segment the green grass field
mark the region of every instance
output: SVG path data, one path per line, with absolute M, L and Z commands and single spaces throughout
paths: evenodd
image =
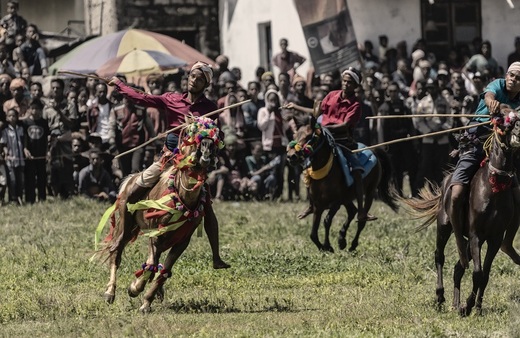
M 445 278 L 447 304 L 441 311 L 437 310 L 434 303 L 436 275 L 433 262 L 435 226 L 421 232 L 415 232 L 415 224 L 403 211 L 396 215 L 378 201 L 371 210 L 380 220 L 367 224 L 355 253 L 337 250 L 333 254 L 319 252 L 309 238 L 311 217 L 299 222 L 295 215 L 306 206 L 302 203 L 244 203 L 220 202 L 213 204 L 220 223 L 222 257 L 233 266 L 226 270 L 212 270 L 209 245 L 206 237 L 193 237 L 190 245 L 174 268 L 173 277 L 165 283 L 166 293 L 164 303 L 153 302 L 153 313 L 144 315 L 139 312 L 140 299 L 127 297 L 126 288 L 146 256 L 146 240 L 142 237 L 128 247 L 123 257 L 115 303 L 109 306 L 102 298 L 108 278 L 107 265 L 88 261 L 93 253 L 94 230 L 107 205 L 79 198 L 66 201 L 52 201 L 32 206 L 1 208 L 0 245 L 0 337 L 354 337 L 520 337 L 520 269 L 500 252 L 494 263 L 483 306 L 483 314 L 462 318 L 451 309 L 452 283 L 452 268 L 457 258 L 453 238 L 448 245 Z M 337 248 L 337 233 L 346 214 L 342 211 L 336 216 L 332 231 L 333 246 Z M 472 274 L 467 270 L 463 283 L 463 298 L 467 297 Z M 348 234 L 349 242 L 357 225 L 353 224 Z

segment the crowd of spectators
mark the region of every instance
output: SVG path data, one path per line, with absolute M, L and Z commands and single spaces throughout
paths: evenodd
M 37 75 L 47 76 L 47 64 L 44 50 L 39 46 L 37 27 L 27 23 L 17 12 L 17 2 L 11 0 L 8 4 L 9 14 L 0 20 L 0 24 L 5 30 L 0 41 L 0 139 L 0 201 L 19 204 L 43 201 L 50 195 L 65 198 L 78 194 L 104 201 L 115 201 L 118 184 L 128 174 L 141 171 L 153 162 L 162 147 L 161 140 L 117 159 L 116 155 L 131 149 L 165 131 L 165 111 L 138 106 L 94 77 L 65 79 L 51 78 L 49 91 L 44 94 L 42 83 L 31 79 Z M 299 74 L 298 67 L 307 60 L 299 54 L 288 49 L 288 39 L 281 39 L 280 44 L 281 51 L 272 58 L 278 75 L 259 66 L 255 74 L 256 79 L 245 84 L 241 82 L 241 70 L 237 67 L 229 68 L 230 59 L 222 54 L 217 58 L 213 83 L 206 89 L 206 96 L 221 108 L 240 101 L 251 100 L 241 106 L 223 111 L 217 119 L 225 135 L 225 145 L 217 168 L 207 178 L 216 200 L 298 200 L 304 188 L 300 186 L 302 169 L 287 166 L 285 159 L 286 146 L 298 128 L 307 123 L 309 115 L 317 112 L 316 106 L 330 91 L 341 89 L 340 71 L 317 75 L 310 70 L 308 74 Z M 471 47 L 451 50 L 444 61 L 429 50 L 425 40 L 419 39 L 409 50 L 405 42 L 398 42 L 394 48 L 385 36 L 380 36 L 378 53 L 370 40 L 359 46 L 363 67 L 363 80 L 356 92 L 363 109 L 363 117 L 374 115 L 436 114 L 440 116 L 429 118 L 370 120 L 362 119 L 355 131 L 357 140 L 367 145 L 443 130 L 465 124 L 468 118 L 442 117 L 448 113 L 461 114 L 472 113 L 486 84 L 495 78 L 503 76 L 503 69 L 492 56 L 491 42 L 477 40 L 480 49 L 472 51 Z M 446 168 L 457 156 L 457 142 L 453 135 L 445 134 L 413 141 L 393 144 L 386 148 L 394 166 L 394 179 L 399 192 L 403 194 L 404 179 L 408 178 L 412 196 L 428 181 L 439 183 Z M 135 88 L 157 95 L 167 92 L 185 92 L 187 87 L 187 74 L 181 73 L 170 75 L 152 74 L 146 78 L 146 87 Z M 517 38 L 508 63 L 520 60 L 520 38 Z M 287 196 L 282 198 L 285 183 Z

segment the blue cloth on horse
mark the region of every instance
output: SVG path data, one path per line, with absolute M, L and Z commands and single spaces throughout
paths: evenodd
M 336 151 L 337 157 L 344 174 L 347 187 L 351 186 L 355 182 L 351 173 L 351 167 L 355 168 L 359 166 L 363 168 L 362 178 L 365 178 L 375 166 L 377 162 L 377 158 L 372 151 L 367 149 L 357 153 L 351 153 L 345 154 L 343 149 L 336 145 Z M 355 163 L 350 164 L 346 157 L 353 158 Z M 358 148 L 364 148 L 367 146 L 361 143 L 357 143 Z

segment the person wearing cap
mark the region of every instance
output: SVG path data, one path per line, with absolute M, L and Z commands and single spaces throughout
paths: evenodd
M 463 229 L 462 225 L 467 221 L 464 212 L 468 197 L 469 185 L 485 156 L 483 148 L 483 142 L 492 131 L 488 126 L 479 126 L 474 128 L 468 129 L 459 142 L 459 159 L 453 172 L 449 187 L 451 191 L 451 197 L 448 202 L 448 210 L 452 210 L 453 216 L 451 220 L 454 229 Z M 488 84 L 481 96 L 475 113 L 476 117 L 469 124 L 490 121 L 490 115 L 501 114 L 501 108 L 505 105 L 517 110 L 520 106 L 520 62 L 514 62 L 509 66 L 505 78 L 496 79 Z M 501 249 L 512 257 L 517 255 L 512 243 L 520 222 L 520 213 L 516 212 L 514 222 L 516 229 L 507 229 Z M 512 186 L 516 206 L 520 201 L 520 190 L 517 182 Z M 476 145 L 474 140 L 480 140 Z
M 3 109 L 6 113 L 10 109 L 14 109 L 18 112 L 19 116 L 19 120 L 23 120 L 28 117 L 27 112 L 29 105 L 29 100 L 24 95 L 26 85 L 25 81 L 21 78 L 16 78 L 11 81 L 9 88 L 11 92 L 12 99 L 5 101 L 3 105 Z
M 138 92 L 114 76 L 108 84 L 115 87 L 122 94 L 134 102 L 134 104 L 146 107 L 153 107 L 165 112 L 168 130 L 180 126 L 185 122 L 185 117 L 189 114 L 200 116 L 217 109 L 216 105 L 204 96 L 204 91 L 212 82 L 213 72 L 211 66 L 204 62 L 198 61 L 191 68 L 188 78 L 188 90 L 184 93 L 167 92 L 161 95 L 155 95 Z M 142 172 L 127 196 L 127 203 L 136 203 L 143 197 L 145 193 L 157 183 L 162 172 L 162 165 L 160 160 L 155 162 Z M 204 225 L 211 247 L 213 255 L 213 268 L 226 268 L 230 266 L 220 258 L 218 238 L 218 223 L 210 202 L 205 207 L 206 215 Z M 177 146 L 179 139 L 179 131 L 168 133 L 165 143 L 165 148 L 172 152 Z M 132 215 L 127 212 L 125 222 L 131 222 Z
M 349 67 L 341 73 L 342 83 L 342 89 L 329 92 L 320 105 L 320 117 L 322 126 L 328 129 L 336 139 L 349 149 L 353 149 L 357 148 L 357 144 L 353 137 L 354 133 L 354 129 L 360 120 L 362 114 L 361 105 L 355 94 L 355 89 L 360 85 L 362 78 L 361 73 L 353 67 Z M 364 206 L 364 189 L 362 180 L 362 176 L 364 169 L 356 155 L 349 151 L 344 151 L 344 154 L 351 168 L 356 194 L 358 210 L 357 217 L 358 221 L 371 221 L 377 219 L 375 216 L 369 215 Z M 306 210 L 297 217 L 302 218 L 307 214 L 312 212 L 312 208 Z

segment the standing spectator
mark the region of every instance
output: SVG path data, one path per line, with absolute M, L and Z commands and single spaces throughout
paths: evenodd
M 246 150 L 246 146 L 244 138 L 245 134 L 245 120 L 244 115 L 240 107 L 236 107 L 232 108 L 229 108 L 223 111 L 218 117 L 219 124 L 222 131 L 226 134 L 229 132 L 235 135 L 236 140 L 234 140 L 233 145 L 235 151 L 238 157 L 245 157 Z M 226 97 L 225 106 L 228 106 L 239 102 L 235 93 L 229 93 Z
M 111 125 L 109 135 L 109 143 L 117 148 L 118 153 L 122 153 L 136 147 L 145 142 L 145 136 L 155 137 L 155 131 L 153 127 L 152 122 L 149 117 L 144 108 L 138 107 L 127 97 L 123 96 L 123 103 L 113 108 L 111 115 Z M 144 148 L 140 148 L 129 154 L 119 158 L 120 167 L 122 171 L 122 176 L 125 177 L 131 173 L 135 173 L 141 171 L 144 152 Z
M 79 172 L 79 179 L 78 190 L 81 195 L 101 201 L 107 201 L 111 203 L 115 202 L 117 195 L 116 187 L 112 181 L 110 174 L 103 168 L 103 161 L 99 154 L 99 149 L 90 149 L 89 156 L 90 164 Z
M 25 164 L 24 155 L 24 130 L 18 119 L 18 112 L 14 109 L 9 109 L 6 114 L 6 120 L 7 124 L 0 134 L 0 145 L 2 145 L 5 156 L 7 168 L 9 189 L 8 188 L 9 201 L 22 205 L 22 200 L 24 184 L 24 168 Z
M 507 64 L 508 67 L 513 63 L 517 61 L 520 61 L 520 36 L 517 36 L 515 39 L 514 45 L 515 49 L 513 52 L 508 55 L 508 66 Z
M 87 112 L 87 120 L 89 127 L 89 133 L 98 133 L 101 137 L 103 142 L 106 147 L 109 143 L 110 135 L 110 125 L 109 121 L 110 117 L 110 112 L 112 108 L 112 103 L 108 100 L 107 93 L 107 85 L 101 82 L 96 85 L 95 90 L 95 98 L 92 103 Z
M 300 65 L 306 61 L 306 58 L 293 51 L 290 51 L 287 49 L 288 45 L 288 40 L 285 38 L 281 38 L 279 42 L 281 52 L 273 56 L 272 61 L 273 65 L 277 67 L 281 73 L 288 73 L 291 77 L 295 75 L 296 70 Z
M 412 75 L 409 68 L 406 59 L 399 59 L 397 62 L 397 70 L 392 73 L 392 78 L 394 82 L 398 84 L 401 94 L 404 98 L 408 97 L 410 90 L 410 86 L 412 82 Z
M 71 145 L 72 143 L 73 161 L 73 178 L 75 189 L 75 193 L 79 192 L 78 191 L 79 179 L 79 172 L 85 167 L 89 164 L 89 158 L 83 154 L 86 151 L 85 146 L 85 142 L 81 133 L 72 133 L 72 140 Z
M 492 56 L 492 51 L 491 44 L 488 40 L 481 43 L 480 52 L 472 56 L 462 69 L 462 73 L 466 73 L 470 72 L 474 73 L 478 71 L 482 73 L 489 71 L 492 78 L 496 77 L 498 74 L 498 68 L 499 70 L 498 62 Z
M 29 105 L 29 100 L 24 95 L 25 85 L 25 81 L 21 78 L 14 78 L 11 82 L 9 87 L 12 95 L 12 99 L 5 101 L 3 105 L 3 109 L 6 113 L 10 109 L 15 109 L 18 113 L 18 119 L 22 120 L 28 117 L 27 112 Z
M 10 0 L 12 1 L 8 1 L 6 6 L 8 14 L 0 19 L 0 26 L 6 30 L 4 38 L 4 42 L 8 48 L 8 52 L 10 55 L 15 47 L 15 38 L 17 34 L 22 34 L 26 32 L 27 22 L 22 16 L 18 15 L 19 5 L 18 1 Z
M 37 75 L 41 75 L 45 76 L 48 75 L 48 69 L 47 60 L 45 52 L 41 46 L 39 42 L 39 32 L 37 26 L 31 23 L 26 29 L 26 40 L 20 47 L 22 52 L 23 58 L 28 67 L 30 71 L 31 76 Z
M 5 194 L 7 187 L 8 175 L 6 167 L 5 156 L 3 146 L 2 148 L 0 143 L 0 206 L 3 206 L 5 202 Z
M 406 172 L 408 175 L 412 196 L 417 196 L 418 190 L 416 186 L 417 175 L 417 153 L 412 142 L 402 142 L 388 145 L 388 152 L 393 167 L 394 179 L 398 193 L 402 198 L 403 194 L 403 182 Z M 400 119 L 380 119 L 379 124 L 382 135 L 381 140 L 384 142 L 408 137 L 416 134 L 413 123 L 412 118 L 404 118 Z M 399 86 L 395 83 L 391 83 L 388 87 L 386 91 L 387 100 L 379 107 L 378 115 L 384 116 L 399 115 L 411 115 L 411 112 L 399 95 Z
M 12 98 L 11 91 L 10 93 L 9 87 L 11 82 L 11 78 L 9 75 L 5 74 L 0 74 L 0 103 L 3 107 L 4 102 Z M 0 109 L 0 130 L 4 127 L 6 120 L 5 111 L 2 109 Z
M 224 87 L 225 83 L 230 80 L 235 82 L 235 84 L 237 80 L 234 74 L 230 71 L 228 67 L 229 65 L 229 59 L 227 56 L 223 55 L 219 55 L 216 59 L 217 67 L 219 71 L 219 74 L 217 84 L 219 88 L 219 89 Z
M 29 105 L 28 116 L 23 122 L 25 137 L 24 143 L 26 150 L 25 152 L 27 164 L 25 168 L 25 199 L 26 203 L 32 203 L 36 202 L 36 189 L 38 190 L 38 202 L 46 201 L 47 171 L 47 157 L 49 130 L 48 123 L 43 117 L 43 103 L 38 99 L 33 99 Z
M 375 134 L 374 119 L 367 119 L 367 117 L 374 115 L 371 104 L 365 97 L 364 91 L 360 85 L 355 90 L 355 94 L 357 98 L 361 105 L 361 109 L 362 113 L 361 118 L 354 130 L 354 139 L 368 146 L 377 143 L 377 138 Z
M 276 166 L 275 175 L 277 187 L 274 196 L 270 196 L 272 200 L 281 197 L 283 186 L 283 178 L 286 156 L 286 148 L 288 141 L 286 134 L 290 129 L 288 122 L 283 119 L 280 110 L 280 99 L 276 90 L 270 89 L 265 93 L 266 101 L 266 106 L 260 109 L 258 113 L 258 127 L 262 132 L 262 141 L 263 149 L 268 155 L 269 160 L 278 159 L 278 165 Z
M 259 95 L 261 88 L 260 83 L 256 81 L 252 81 L 248 83 L 247 89 L 249 97 L 251 101 L 242 105 L 242 110 L 244 115 L 245 127 L 245 135 L 246 143 L 250 148 L 252 143 L 260 141 L 262 133 L 258 128 L 257 124 L 257 120 L 258 114 L 259 109 L 265 106 L 264 100 L 259 99 Z
M 449 160 L 450 147 L 448 133 L 435 136 L 423 137 L 421 148 L 421 162 L 419 168 L 417 188 L 421 188 L 424 184 L 424 179 L 440 186 Z M 435 114 L 439 117 L 414 118 L 414 124 L 420 135 L 453 128 L 453 118 L 441 116 L 451 112 L 449 102 L 441 95 L 436 81 L 429 79 L 426 83 L 426 88 L 427 94 L 419 103 L 417 109 L 417 114 Z

